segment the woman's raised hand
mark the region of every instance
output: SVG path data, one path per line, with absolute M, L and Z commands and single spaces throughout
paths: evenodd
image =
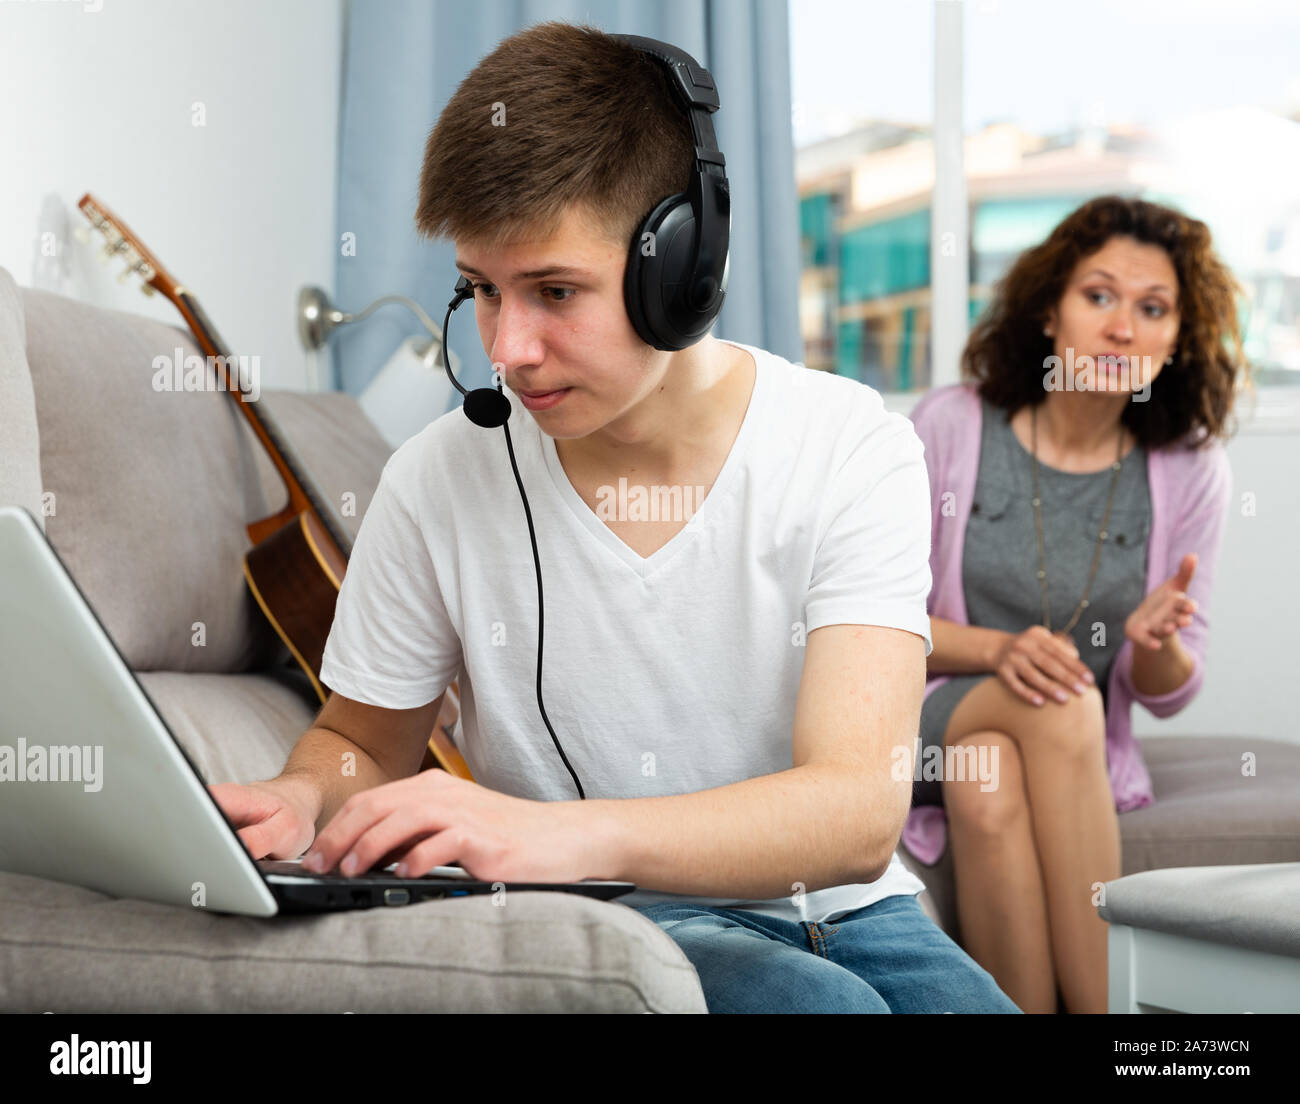
M 1182 557 L 1178 571 L 1154 589 L 1127 619 L 1125 625 L 1126 637 L 1134 642 L 1135 646 L 1157 651 L 1176 629 L 1190 625 L 1197 603 L 1186 594 L 1198 560 L 1196 553 L 1187 553 Z
M 1035 705 L 1045 704 L 1042 694 L 1050 695 L 1060 702 L 1066 702 L 1070 690 L 1082 695 L 1095 681 L 1089 668 L 1080 659 L 1075 643 L 1062 633 L 1052 633 L 1041 625 L 1035 625 L 1018 634 L 1009 635 L 997 654 L 994 665 L 994 674 L 1017 696 Z

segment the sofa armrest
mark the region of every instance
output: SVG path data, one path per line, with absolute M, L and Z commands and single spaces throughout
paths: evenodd
M 26 333 L 22 300 L 16 283 L 8 272 L 0 267 L 0 428 L 3 434 L 3 446 L 0 450 L 0 505 L 17 504 L 31 512 L 43 530 L 45 526 L 41 502 L 41 477 L 39 437 L 33 384 L 26 354 Z

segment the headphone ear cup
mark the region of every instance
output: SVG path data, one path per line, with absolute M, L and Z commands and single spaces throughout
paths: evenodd
M 652 210 L 634 236 L 629 252 L 624 281 L 625 302 L 629 318 L 640 337 L 653 347 L 667 351 L 677 351 L 696 343 L 709 330 L 721 307 L 721 298 L 706 312 L 697 311 L 689 303 L 690 288 L 688 284 L 695 243 L 695 217 L 687 195 L 680 193 L 664 199 Z
M 682 348 L 667 326 L 663 306 L 663 276 L 669 240 L 664 234 L 665 217 L 686 199 L 681 193 L 666 198 L 656 205 L 638 229 L 630 246 L 624 281 L 625 303 L 630 321 L 641 339 L 656 349 L 675 351 Z M 692 215 L 687 204 L 685 213 Z

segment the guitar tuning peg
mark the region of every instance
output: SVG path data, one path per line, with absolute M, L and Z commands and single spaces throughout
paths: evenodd
M 143 258 L 128 243 L 123 251 L 126 266 L 118 277 L 118 283 L 124 283 L 135 273 L 144 267 Z
M 80 225 L 74 228 L 73 233 L 76 240 L 83 245 L 89 244 L 92 240 L 92 234 L 89 227 L 84 225 Z
M 155 293 L 155 288 L 151 285 L 147 283 L 142 283 L 139 288 L 146 297 L 152 297 Z
M 104 231 L 107 241 L 102 251 L 102 259 L 107 260 L 123 250 L 129 248 L 129 244 L 121 234 L 115 228 L 109 227 Z

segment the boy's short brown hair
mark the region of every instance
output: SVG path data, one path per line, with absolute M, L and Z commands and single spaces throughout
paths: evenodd
M 415 222 L 423 238 L 448 236 L 493 250 L 527 238 L 552 236 L 566 210 L 576 204 L 585 208 L 614 240 L 629 245 L 643 218 L 666 196 L 687 191 L 695 151 L 690 123 L 660 63 L 594 27 L 553 21 L 537 24 L 503 41 L 466 76 L 440 115 L 426 143 Z

